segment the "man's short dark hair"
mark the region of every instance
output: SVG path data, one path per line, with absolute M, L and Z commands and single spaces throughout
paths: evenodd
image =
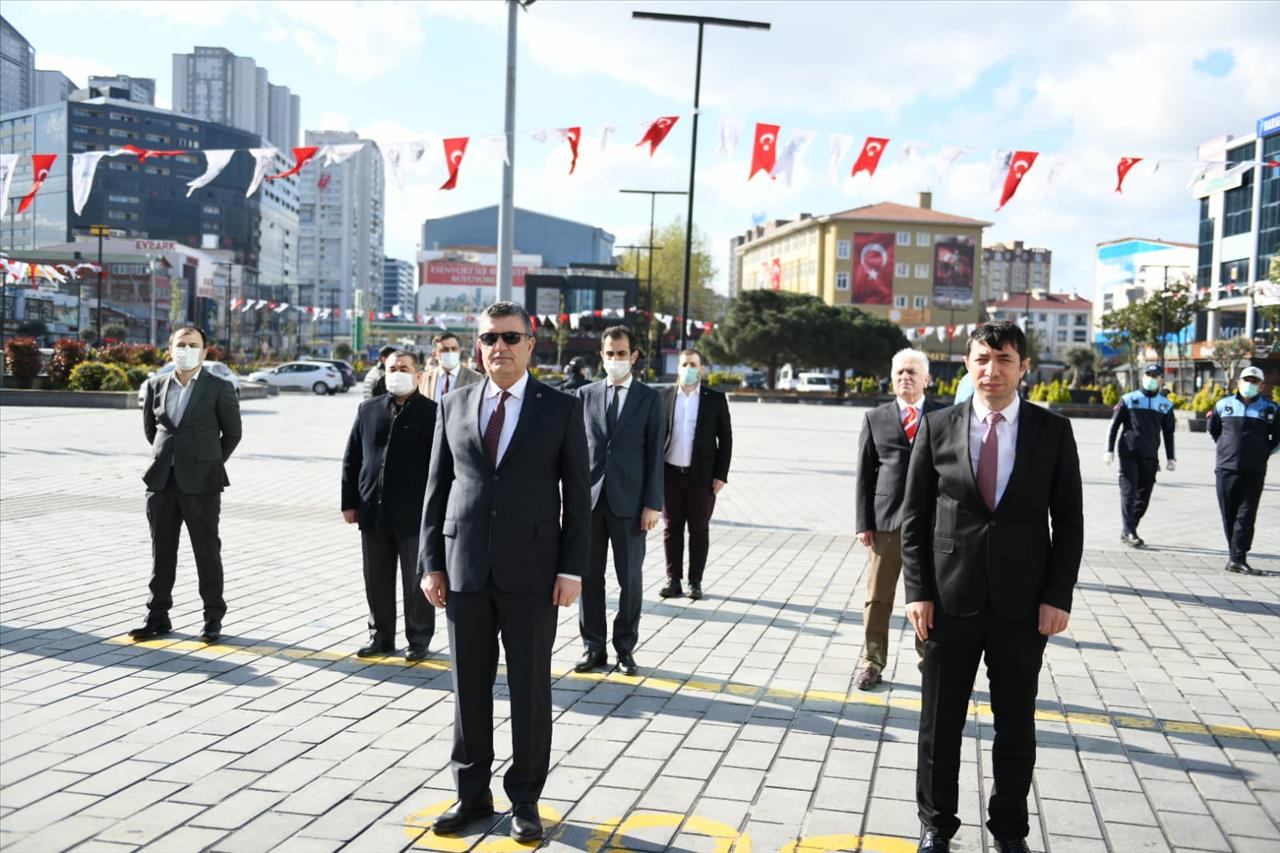
M 432 340 L 433 348 L 437 346 L 444 341 L 451 339 L 458 341 L 460 347 L 460 340 L 457 335 L 451 332 L 443 332 L 434 336 Z
M 631 351 L 635 349 L 635 342 L 632 330 L 628 327 L 624 325 L 616 325 L 605 329 L 601 336 L 601 345 L 603 346 L 605 341 L 611 339 L 616 339 L 626 336 L 628 344 L 628 350 Z
M 679 359 L 682 359 L 686 356 L 696 356 L 698 359 L 700 367 L 705 365 L 705 361 L 699 351 L 693 348 L 687 348 L 680 351 L 679 355 Z
M 403 357 L 408 357 L 414 362 L 415 369 L 419 367 L 420 363 L 417 356 L 414 352 L 407 350 L 399 350 L 393 349 L 389 355 L 393 361 Z
M 397 348 L 390 345 L 385 345 L 379 349 L 378 356 L 378 361 L 384 361 L 390 355 L 397 352 Z
M 978 342 L 986 345 L 995 350 L 1004 349 L 1007 345 L 1012 345 L 1018 354 L 1020 362 L 1028 357 L 1028 345 L 1026 336 L 1022 328 L 1012 321 L 1002 320 L 1000 321 L 990 321 L 980 324 L 969 336 L 966 348 L 966 352 L 971 349 L 973 343 Z
M 526 309 L 516 303 L 507 301 L 500 301 L 489 305 L 480 312 L 479 317 L 487 317 L 491 319 L 496 319 L 504 317 L 516 316 L 522 319 L 526 335 L 532 335 L 533 331 L 530 316 Z
M 171 344 L 182 333 L 188 331 L 193 331 L 200 335 L 202 348 L 208 348 L 208 343 L 207 336 L 203 329 L 199 326 L 186 324 L 174 328 L 169 339 Z

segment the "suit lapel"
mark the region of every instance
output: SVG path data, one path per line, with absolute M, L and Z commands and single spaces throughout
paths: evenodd
M 532 429 L 532 425 L 540 413 L 544 395 L 549 389 L 530 375 L 525 388 L 525 392 L 515 430 L 505 451 L 499 461 L 499 469 L 514 454 L 520 442 L 528 432 Z
M 208 391 L 211 390 L 211 383 L 207 376 L 207 371 L 202 369 L 198 375 L 192 380 L 194 384 L 190 392 L 185 410 L 183 412 L 182 422 L 187 422 L 188 416 L 196 411 L 196 407 Z
M 979 505 L 986 507 L 986 503 L 981 494 L 976 478 L 976 461 L 972 456 L 972 438 L 971 434 L 973 421 L 972 398 L 956 408 L 955 416 L 963 417 L 963 425 L 954 425 L 950 432 L 958 440 L 964 442 L 958 457 L 964 460 L 965 478 L 971 492 Z
M 482 419 L 485 397 L 484 390 L 488 386 L 484 383 L 479 383 L 472 386 L 467 386 L 468 389 L 475 388 L 474 395 L 476 399 L 472 401 L 467 401 L 465 396 L 460 397 L 466 423 L 466 429 L 467 443 L 471 446 L 473 451 L 492 465 L 483 442 Z
M 1015 485 L 1019 484 L 1031 466 L 1030 457 L 1037 438 L 1037 425 L 1034 420 L 1038 413 L 1029 412 L 1033 405 L 1022 399 L 1019 404 L 1017 429 L 1014 434 L 1015 448 L 1015 458 L 1014 465 L 1007 482 L 1004 494 L 997 506 L 1003 505 L 1013 492 Z
M 701 433 L 706 422 L 708 405 L 710 396 L 710 392 L 703 386 L 699 384 L 698 406 L 698 410 L 695 421 L 695 426 L 693 440 L 696 443 L 698 437 Z
M 171 385 L 171 378 L 172 374 L 166 374 L 159 385 L 155 400 L 156 411 L 154 412 L 156 419 L 162 423 L 168 430 L 175 431 L 176 427 L 169 418 L 166 407 L 167 395 Z
M 666 436 L 666 449 L 669 449 L 674 429 L 675 405 L 679 391 L 677 387 L 664 391 L 664 404 L 666 408 L 667 429 Z

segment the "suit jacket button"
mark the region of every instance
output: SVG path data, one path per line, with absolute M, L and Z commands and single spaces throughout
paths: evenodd
M 491 510 L 491 517 L 497 517 L 498 515 L 498 511 L 496 510 Z
M 494 474 L 496 475 L 493 475 L 492 480 L 496 482 L 499 481 L 499 475 Z

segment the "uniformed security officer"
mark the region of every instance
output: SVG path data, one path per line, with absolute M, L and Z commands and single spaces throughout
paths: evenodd
M 1260 395 L 1264 373 L 1258 368 L 1250 365 L 1242 370 L 1235 395 L 1225 397 L 1216 404 L 1208 419 L 1208 431 L 1216 443 L 1216 484 L 1223 525 L 1230 551 L 1229 559 L 1225 567 L 1228 572 L 1260 575 L 1265 573 L 1250 566 L 1246 559 L 1252 543 L 1255 522 L 1269 458 L 1280 446 L 1280 406 Z
M 1137 527 L 1147 509 L 1159 467 L 1158 452 L 1162 433 L 1164 440 L 1168 471 L 1175 471 L 1174 433 L 1176 424 L 1173 404 L 1161 390 L 1162 369 L 1153 363 L 1144 369 L 1141 388 L 1124 395 L 1115 407 L 1104 460 L 1109 465 L 1114 461 L 1117 436 L 1121 434 L 1119 479 L 1123 526 L 1121 541 L 1131 547 L 1142 547 L 1145 543 L 1137 534 Z

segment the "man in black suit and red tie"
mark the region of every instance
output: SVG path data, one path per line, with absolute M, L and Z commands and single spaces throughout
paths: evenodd
M 1018 398 L 1018 383 L 1030 367 L 1026 337 L 1017 325 L 1005 321 L 984 323 L 970 335 L 965 362 L 976 388 L 968 402 L 926 415 L 918 433 L 908 469 L 902 525 L 902 556 L 908 618 L 924 645 L 917 778 L 918 813 L 923 826 L 920 853 L 946 853 L 958 828 L 958 784 L 962 739 L 977 668 L 985 658 L 995 722 L 992 755 L 994 784 L 988 805 L 988 828 L 1000 853 L 1024 852 L 1029 831 L 1027 801 L 1036 755 L 1034 716 L 1039 674 L 1047 638 L 1066 630 L 1083 547 L 1082 487 L 1077 451 L 1069 420 Z
M 896 399 L 867 412 L 861 432 L 856 482 L 856 529 L 858 540 L 870 551 L 867 573 L 867 595 L 864 607 L 864 648 L 862 666 L 855 678 L 855 687 L 868 691 L 882 680 L 881 674 L 887 663 L 890 619 L 901 569 L 901 516 L 908 464 L 913 443 L 924 415 L 945 406 L 926 398 L 924 393 L 929 381 L 928 359 L 920 350 L 904 349 L 894 355 L 891 364 L 891 379 Z M 917 653 L 922 655 L 923 647 L 917 638 Z
M 537 805 L 549 770 L 552 725 L 551 656 L 557 625 L 557 607 L 570 607 L 578 598 L 587 561 L 591 519 L 588 453 L 581 400 L 543 385 L 527 372 L 535 341 L 528 313 L 515 303 L 498 302 L 480 312 L 477 335 L 488 379 L 452 390 L 439 399 L 422 526 L 419 571 L 421 587 L 431 604 L 446 611 L 452 656 L 455 715 L 452 767 L 459 800 L 432 825 L 436 834 L 451 834 L 494 811 L 490 782 L 493 759 L 493 695 L 500 645 L 505 654 L 511 711 L 512 757 L 503 785 L 513 805 L 510 835 L 520 842 L 539 840 L 544 832 Z

